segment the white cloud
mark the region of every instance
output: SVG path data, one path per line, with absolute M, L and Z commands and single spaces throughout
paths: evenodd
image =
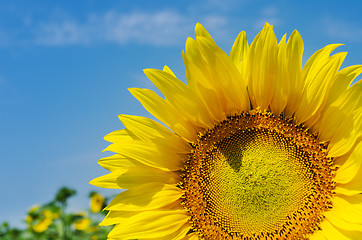
M 255 22 L 254 29 L 260 31 L 261 28 L 263 28 L 264 24 L 267 22 L 272 25 L 278 25 L 280 26 L 282 21 L 281 20 L 279 16 L 278 8 L 274 6 L 268 6 L 266 7 L 265 7 L 260 10 L 261 14 L 261 17 L 257 20 Z
M 360 23 L 354 22 L 350 22 L 339 20 L 333 18 L 327 17 L 321 20 L 324 27 L 325 28 L 323 28 L 327 35 L 332 38 L 343 41 L 358 42 L 362 42 L 362 27 Z
M 115 11 L 109 11 L 99 15 L 89 15 L 85 22 L 78 21 L 67 18 L 60 21 L 40 24 L 36 31 L 36 43 L 43 45 L 89 44 L 97 42 L 111 42 L 120 44 L 135 43 L 167 46 L 176 45 L 184 42 L 186 34 L 191 33 L 197 21 L 190 17 L 171 10 L 165 10 L 153 13 L 145 12 L 122 13 Z M 220 31 L 224 31 L 227 22 L 225 18 L 219 16 L 209 15 L 201 18 L 206 26 L 208 25 L 213 26 L 211 30 Z

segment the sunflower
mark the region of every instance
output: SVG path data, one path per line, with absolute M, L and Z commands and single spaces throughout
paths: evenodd
M 108 235 L 109 239 L 341 239 L 362 239 L 362 142 L 362 81 L 351 84 L 362 71 L 362 66 L 352 66 L 341 69 L 346 53 L 330 54 L 340 45 L 336 44 L 329 45 L 318 51 L 302 66 L 303 40 L 298 32 L 294 31 L 288 39 L 284 35 L 279 44 L 271 26 L 267 23 L 249 46 L 245 32 L 238 34 L 229 56 L 217 46 L 208 32 L 198 23 L 195 29 L 195 39 L 188 38 L 183 56 L 186 71 L 187 85 L 178 79 L 166 65 L 163 70 L 148 69 L 144 71 L 147 76 L 163 94 L 164 99 L 151 90 L 134 88 L 129 90 L 152 115 L 162 123 L 141 116 L 119 115 L 120 120 L 126 128 L 108 134 L 104 139 L 112 143 L 106 150 L 117 154 L 99 160 L 99 164 L 111 172 L 93 180 L 91 184 L 104 188 L 127 189 L 114 198 L 105 209 L 110 211 L 100 225 L 116 225 Z
M 79 219 L 74 222 L 74 227 L 76 230 L 83 231 L 87 230 L 89 228 L 91 221 L 89 218 L 84 217 Z
M 103 206 L 105 203 L 105 198 L 101 195 L 99 193 L 93 192 L 90 195 L 90 206 L 91 212 L 96 213 L 100 212 L 102 210 Z

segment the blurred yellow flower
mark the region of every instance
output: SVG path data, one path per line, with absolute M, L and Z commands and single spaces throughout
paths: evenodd
M 46 218 L 53 219 L 53 213 L 49 210 L 47 209 L 42 211 L 42 215 Z
M 52 222 L 52 219 L 50 218 L 44 217 L 46 218 L 44 218 L 38 223 L 33 225 L 32 228 L 34 231 L 39 233 L 42 232 L 46 231 L 48 229 Z
M 34 219 L 29 215 L 27 215 L 25 221 L 26 223 L 30 224 Z
M 30 208 L 29 213 L 31 213 L 35 212 L 39 209 L 39 205 L 35 205 Z
M 101 195 L 97 193 L 95 193 L 91 195 L 90 204 L 90 208 L 93 213 L 97 213 L 97 212 L 101 211 L 104 204 L 105 198 Z
M 76 230 L 84 231 L 84 230 L 88 229 L 89 226 L 91 222 L 92 221 L 88 218 L 83 218 L 81 219 L 80 219 L 76 221 L 75 220 L 74 226 Z

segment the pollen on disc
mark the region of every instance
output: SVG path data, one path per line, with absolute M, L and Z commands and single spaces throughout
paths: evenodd
M 201 136 L 187 162 L 182 184 L 185 194 L 183 201 L 185 208 L 189 211 L 194 229 L 202 236 L 206 238 L 231 239 L 262 239 L 266 237 L 284 239 L 296 237 L 302 238 L 316 229 L 322 217 L 322 211 L 328 209 L 333 183 L 332 179 L 334 172 L 332 168 L 331 160 L 327 158 L 324 149 L 316 142 L 314 138 L 298 127 L 268 113 L 253 112 L 230 117 Z M 321 165 L 329 171 L 319 171 Z

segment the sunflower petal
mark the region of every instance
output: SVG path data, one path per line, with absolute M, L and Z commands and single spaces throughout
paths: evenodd
M 213 41 L 206 37 L 197 36 L 196 40 L 189 39 L 186 44 L 186 56 L 184 56 L 184 60 L 187 71 L 187 78 L 191 88 L 196 89 L 196 92 L 211 114 L 212 118 L 217 121 L 221 121 L 228 115 L 249 109 L 249 102 L 245 84 L 239 72 L 228 55 L 217 46 Z
M 211 74 L 206 77 L 213 82 L 211 84 L 218 86 L 218 93 L 222 96 L 220 100 L 223 106 L 224 111 L 229 115 L 237 112 L 244 111 L 249 109 L 249 102 L 248 95 L 246 89 L 246 84 L 240 73 L 232 62 L 229 56 L 222 50 L 213 42 L 206 38 L 198 37 L 197 42 L 198 46 L 207 64 L 208 72 Z
M 175 108 L 170 105 L 163 99 L 154 92 L 152 90 L 146 89 L 131 88 L 129 90 L 135 98 L 139 100 L 146 110 L 158 119 L 167 125 L 173 131 L 181 136 L 186 138 L 191 141 L 196 138 L 195 130 L 192 127 L 192 126 L 184 122 L 184 117 L 178 112 L 177 112 Z
M 362 194 L 362 190 L 361 187 L 356 187 L 348 188 L 349 182 L 346 187 L 345 183 L 344 185 L 340 185 L 336 187 L 334 191 L 338 194 L 340 195 L 351 196 L 359 194 Z M 362 185 L 361 183 L 360 185 Z
M 188 216 L 186 215 L 184 210 L 174 210 L 170 211 L 148 211 L 142 212 L 131 217 L 125 223 L 121 225 L 119 224 L 115 226 L 108 236 L 110 238 L 116 237 L 133 238 L 154 238 L 163 237 L 173 233 L 180 229 L 188 220 Z
M 340 228 L 351 231 L 362 231 L 362 203 L 358 201 L 358 197 L 354 197 L 352 196 L 348 197 L 348 198 L 358 202 L 352 202 L 340 197 L 336 196 L 333 200 L 333 208 L 329 211 L 325 212 L 325 215 L 331 223 Z
M 222 112 L 222 107 L 218 97 L 217 92 L 214 86 L 210 85 L 208 80 L 205 76 L 203 72 L 196 66 L 195 61 L 190 61 L 189 55 L 183 55 L 184 63 L 186 70 L 187 81 L 192 89 L 194 89 L 195 94 L 197 95 L 199 100 L 198 104 L 200 107 L 200 111 L 206 112 L 204 121 L 205 125 L 211 127 L 220 119 L 226 115 Z
M 136 163 L 130 159 L 122 156 L 119 154 L 114 154 L 114 155 L 100 159 L 99 161 L 98 159 L 98 164 L 99 164 L 104 168 L 112 172 L 114 172 L 114 171 L 126 168 L 127 169 L 136 165 Z
M 275 91 L 275 87 L 277 63 L 278 45 L 276 37 L 273 31 L 272 26 L 266 23 L 263 29 L 255 38 L 250 47 L 248 63 L 249 69 L 248 83 L 249 89 L 250 99 L 254 108 L 258 107 L 262 110 L 268 109 L 270 103 L 273 97 Z
M 343 163 L 337 171 L 334 181 L 338 183 L 343 184 L 350 182 L 361 170 L 362 162 L 362 142 L 358 142 L 350 154 L 345 155 L 336 160 L 336 165 L 340 162 L 342 162 Z
M 334 226 L 327 220 L 324 220 L 320 225 L 320 226 L 322 229 L 323 235 L 329 240 L 351 240 L 351 239 L 340 231 L 340 229 L 338 229 Z
M 241 31 L 243 32 L 240 32 L 235 41 L 233 45 L 230 53 L 230 57 L 241 74 L 241 75 L 246 81 L 247 77 L 247 61 L 249 48 L 249 44 L 248 44 L 246 35 L 245 31 Z
M 136 136 L 140 139 L 147 141 L 153 142 L 157 141 L 168 145 L 169 148 L 174 149 L 177 153 L 184 152 L 188 153 L 190 151 L 189 146 L 186 141 L 173 133 L 164 126 L 157 122 L 151 119 L 144 117 L 128 115 L 123 115 L 122 113 L 119 117 L 121 121 L 126 127 L 130 131 Z
M 166 172 L 162 170 L 145 166 L 134 166 L 136 167 L 131 167 L 117 178 L 117 182 L 120 187 L 127 189 L 133 188 L 140 185 L 151 182 L 159 182 L 171 184 L 175 184 L 181 180 L 178 174 L 171 172 Z
M 326 105 L 328 105 L 338 99 L 348 88 L 352 83 L 355 78 L 362 73 L 362 65 L 353 65 L 355 66 L 350 66 L 345 68 L 341 70 L 337 73 L 333 82 L 330 88 L 330 92 L 327 100 Z
M 198 37 L 204 37 L 211 41 L 215 44 L 214 40 L 213 39 L 206 29 L 201 25 L 203 24 L 197 23 L 195 27 L 195 40 Z
M 317 231 L 313 233 L 309 238 L 309 240 L 326 240 L 326 239 L 323 234 L 322 231 Z
M 159 123 L 151 119 L 145 117 L 128 115 L 120 114 L 119 118 L 126 128 L 139 138 L 144 140 L 148 140 L 156 138 L 164 138 L 169 137 L 173 135 L 174 134 L 165 127 Z
M 114 143 L 120 140 L 127 141 L 134 140 L 138 138 L 132 134 L 129 130 L 125 129 L 120 129 L 122 130 L 117 130 L 110 133 L 105 136 L 104 139 L 109 142 Z
M 164 95 L 167 101 L 177 109 L 185 114 L 189 120 L 195 122 L 195 116 L 191 113 L 195 112 L 196 108 L 195 102 L 192 95 L 190 95 L 189 87 L 185 84 L 176 78 L 169 74 L 163 71 L 155 69 L 144 69 L 145 74 L 155 85 Z
M 127 142 L 118 142 L 110 145 L 104 150 L 114 152 L 120 154 L 125 157 L 133 159 L 142 163 L 143 164 L 153 167 L 168 171 L 171 170 L 171 171 L 180 170 L 183 166 L 181 156 L 169 149 L 163 148 L 155 143 L 139 141 L 129 141 Z
M 304 68 L 302 73 L 305 80 L 305 84 L 300 104 L 295 114 L 295 116 L 297 123 L 301 123 L 307 121 L 312 117 L 317 118 L 319 117 L 318 113 L 322 110 L 326 101 L 329 91 L 331 85 L 335 75 L 339 69 L 347 53 L 338 53 L 326 59 L 326 55 L 331 50 L 333 50 L 333 47 L 327 47 L 321 50 L 321 54 L 312 61 L 309 60 Z
M 91 184 L 98 187 L 116 189 L 120 189 L 119 185 L 117 183 L 117 177 L 126 171 L 126 169 L 121 169 L 121 170 L 109 173 L 100 177 L 94 179 L 89 183 Z
M 99 225 L 100 226 L 106 226 L 118 224 L 122 224 L 128 220 L 128 218 L 129 218 L 137 214 L 138 214 L 138 212 L 126 211 L 127 212 L 115 211 L 109 211 L 106 216 L 103 220 Z
M 277 66 L 275 85 L 275 93 L 270 104 L 271 111 L 277 116 L 283 111 L 286 106 L 288 100 L 290 88 L 290 84 L 291 80 L 288 75 L 288 67 L 287 54 L 286 49 L 287 51 L 286 42 L 286 35 L 284 35 L 278 46 L 279 48 Z
M 135 211 L 139 212 L 144 211 L 155 210 L 160 209 L 168 205 L 173 204 L 181 197 L 183 193 L 180 189 L 175 186 L 158 182 L 154 182 L 150 183 L 147 183 L 123 192 L 116 196 L 106 208 L 106 210 L 127 212 L 125 211 Z
M 338 127 L 329 144 L 328 149 L 329 150 L 328 155 L 332 157 L 336 157 L 341 156 L 347 153 L 352 147 L 355 143 L 362 135 L 362 108 L 354 111 L 350 116 L 346 116 L 345 118 Z
M 185 237 L 187 233 L 190 229 L 190 228 L 189 224 L 184 224 L 179 230 L 172 233 L 166 236 L 161 237 L 157 238 L 144 238 L 138 240 L 185 240 Z
M 189 233 L 191 234 L 187 234 L 185 238 L 182 240 L 199 240 L 199 238 L 197 234 L 198 233 Z
M 286 49 L 287 65 L 287 69 L 284 71 L 287 71 L 289 82 L 290 87 L 289 91 L 287 104 L 285 108 L 285 112 L 287 117 L 289 117 L 293 115 L 299 105 L 302 91 L 301 90 L 304 85 L 304 80 L 301 75 L 302 69 L 302 58 L 304 49 L 304 45 L 303 40 L 298 31 L 295 30 L 291 35 L 287 43 Z
M 343 93 L 325 110 L 321 119 L 318 127 L 319 133 L 319 141 L 328 141 L 332 139 L 334 135 L 339 135 L 338 131 L 346 132 L 346 128 L 341 124 L 347 119 L 349 121 L 353 121 L 353 112 L 359 108 L 362 104 L 362 97 L 360 93 L 362 92 L 362 80 L 353 85 L 348 90 Z
M 166 64 L 163 69 L 163 71 L 169 74 L 175 78 L 178 78 L 176 76 L 172 71 Z

